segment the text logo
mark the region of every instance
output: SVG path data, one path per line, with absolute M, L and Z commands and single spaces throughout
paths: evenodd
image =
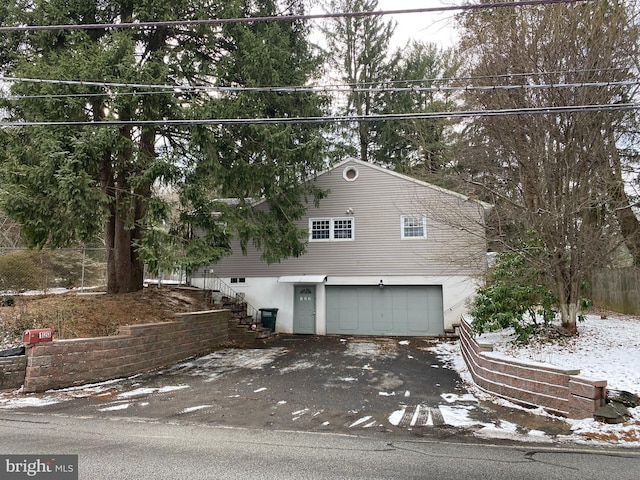
M 78 480 L 78 455 L 0 455 L 0 478 L 8 480 L 29 479 L 66 480 Z

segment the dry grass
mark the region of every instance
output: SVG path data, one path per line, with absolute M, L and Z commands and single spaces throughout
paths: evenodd
M 84 294 L 69 293 L 58 295 L 26 296 L 15 296 L 15 305 L 10 307 L 0 307 L 0 348 L 21 342 L 22 331 L 32 328 L 54 328 L 54 338 L 80 338 L 113 335 L 117 333 L 119 326 L 172 320 L 177 313 L 202 310 L 212 307 L 207 303 L 203 291 L 194 289 L 148 287 L 141 291 L 133 293 L 110 295 L 102 293 Z
M 631 442 L 634 443 L 640 441 L 640 438 L 638 434 L 638 427 L 640 422 L 634 421 L 624 423 L 626 424 L 623 429 L 615 431 L 591 432 L 584 432 L 580 435 L 592 439 L 607 442 L 622 442 L 627 443 Z

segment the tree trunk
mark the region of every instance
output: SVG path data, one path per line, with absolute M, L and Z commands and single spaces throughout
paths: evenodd
M 103 187 L 110 200 L 110 213 L 105 226 L 105 242 L 107 250 L 107 292 L 113 294 L 134 292 L 142 289 L 144 280 L 144 265 L 135 249 L 135 240 L 141 238 L 140 220 L 143 214 L 141 192 L 132 192 L 125 176 L 116 172 L 108 159 L 104 165 L 101 174 Z M 130 142 L 127 147 L 118 152 L 116 165 L 127 165 L 131 163 L 133 153 Z M 122 127 L 120 134 L 128 140 L 131 140 L 131 127 Z
M 106 222 L 105 229 L 105 240 L 107 269 L 107 293 L 115 293 L 117 290 L 116 267 L 114 250 L 115 236 L 115 205 L 112 203 L 110 207 L 110 214 Z
M 576 303 L 561 303 L 560 306 L 561 318 L 562 326 L 569 334 L 574 335 L 577 333 L 577 317 L 579 309 L 579 305 Z
M 143 289 L 144 266 L 135 250 L 134 243 L 136 229 L 128 229 L 125 224 L 125 220 L 117 207 L 113 207 L 112 211 L 105 230 L 105 237 L 107 245 L 107 293 L 125 293 L 137 291 Z

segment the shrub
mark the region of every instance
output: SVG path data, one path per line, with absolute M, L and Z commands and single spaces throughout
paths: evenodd
M 13 307 L 15 304 L 15 300 L 13 296 L 0 296 L 0 306 L 2 306 Z
M 546 325 L 554 319 L 556 314 L 554 307 L 558 303 L 556 297 L 544 283 L 544 274 L 534 268 L 524 255 L 520 253 L 509 253 L 500 255 L 489 272 L 484 286 L 478 290 L 470 311 L 473 318 L 471 326 L 476 334 L 508 328 L 513 328 L 517 336 L 517 342 L 526 343 L 531 335 L 537 331 L 541 325 Z M 539 247 L 529 247 L 530 251 Z

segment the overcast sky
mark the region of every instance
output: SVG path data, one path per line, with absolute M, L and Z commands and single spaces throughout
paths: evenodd
M 414 39 L 436 43 L 443 47 L 449 47 L 455 42 L 454 17 L 457 12 L 424 13 L 415 13 L 390 16 L 398 23 L 395 31 L 393 47 L 403 46 L 410 40 Z M 451 0 L 379 0 L 379 9 L 384 11 L 423 8 L 433 8 L 461 4 L 460 0 L 455 1 Z
M 452 46 L 455 42 L 454 17 L 457 12 L 423 13 L 416 13 L 385 16 L 384 19 L 392 19 L 397 22 L 394 37 L 391 43 L 392 49 L 405 46 L 409 41 L 413 39 L 435 43 L 444 48 Z M 379 11 L 402 10 L 424 8 L 434 8 L 459 4 L 463 0 L 378 0 Z M 320 1 L 310 11 L 310 13 L 324 13 Z M 322 38 L 317 41 L 322 44 Z

